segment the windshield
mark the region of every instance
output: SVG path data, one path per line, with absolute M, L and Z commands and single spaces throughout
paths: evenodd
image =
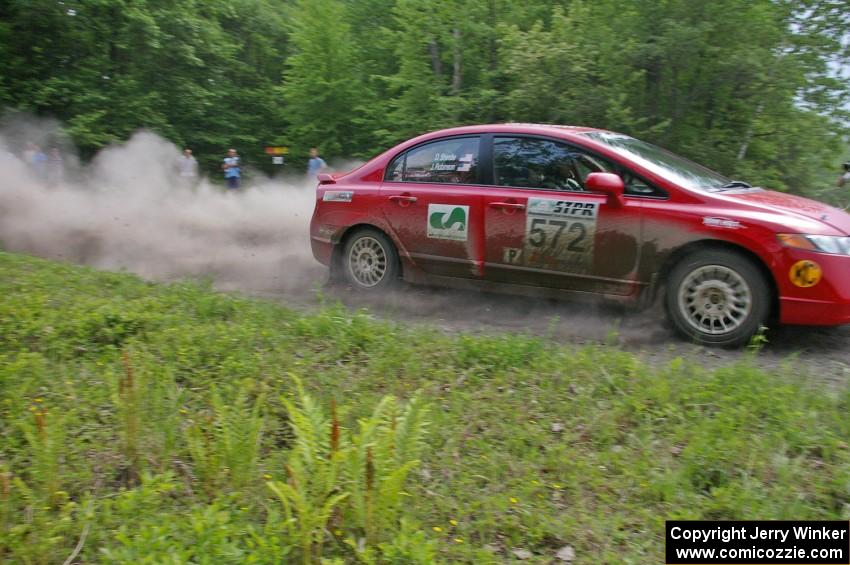
M 689 188 L 707 190 L 719 190 L 725 188 L 730 183 L 729 179 L 711 170 L 661 148 L 625 135 L 608 132 L 587 132 L 582 134 L 606 145 L 616 152 L 664 178 L 682 186 Z

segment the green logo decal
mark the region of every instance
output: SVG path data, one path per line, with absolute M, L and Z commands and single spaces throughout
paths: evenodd
M 460 206 L 437 204 L 430 204 L 428 210 L 428 219 L 427 234 L 428 238 L 447 239 L 461 241 L 466 241 L 468 232 L 468 206 Z
M 466 214 L 464 208 L 456 207 L 448 214 L 448 218 L 446 218 L 447 213 L 438 212 L 432 213 L 430 217 L 430 223 L 432 227 L 439 229 L 454 229 L 456 224 L 459 231 L 465 231 L 466 227 Z

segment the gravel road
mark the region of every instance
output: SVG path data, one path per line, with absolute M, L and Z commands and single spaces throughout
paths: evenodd
M 545 336 L 561 343 L 578 344 L 614 344 L 635 354 L 649 364 L 657 366 L 678 357 L 710 367 L 718 367 L 749 358 L 762 368 L 799 376 L 817 384 L 838 386 L 850 381 L 850 326 L 828 328 L 788 326 L 769 331 L 765 346 L 754 356 L 749 351 L 708 348 L 686 342 L 667 327 L 660 307 L 637 312 L 621 306 L 583 300 L 547 300 L 496 294 L 422 287 L 403 284 L 396 290 L 375 296 L 357 291 L 343 284 L 325 284 L 326 274 L 320 267 L 301 279 L 302 284 L 260 294 L 300 309 L 311 309 L 317 305 L 316 290 L 320 289 L 326 299 L 338 300 L 350 308 L 365 308 L 377 318 L 433 326 L 450 333 L 488 334 L 506 332 Z

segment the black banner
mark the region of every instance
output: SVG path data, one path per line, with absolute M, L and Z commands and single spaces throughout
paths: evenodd
M 666 564 L 671 565 L 700 565 L 704 564 L 765 565 L 783 564 L 828 565 L 850 565 L 850 522 L 844 521 L 666 521 Z

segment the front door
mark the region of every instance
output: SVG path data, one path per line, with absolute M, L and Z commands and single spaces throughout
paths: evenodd
M 480 138 L 467 136 L 439 140 L 412 148 L 392 161 L 380 190 L 384 216 L 400 246 L 399 251 L 429 274 L 464 278 L 479 277 L 481 265 L 480 257 L 483 249 L 481 195 L 485 188 L 477 184 Z
M 554 140 L 532 137 L 496 136 L 493 141 L 494 184 L 483 198 L 486 244 L 484 277 L 493 281 L 593 292 L 628 295 L 638 290 L 637 274 L 640 240 L 640 200 L 624 198 L 621 206 L 609 205 L 606 195 L 585 191 L 584 180 L 590 172 L 615 170 L 609 163 L 582 150 Z

